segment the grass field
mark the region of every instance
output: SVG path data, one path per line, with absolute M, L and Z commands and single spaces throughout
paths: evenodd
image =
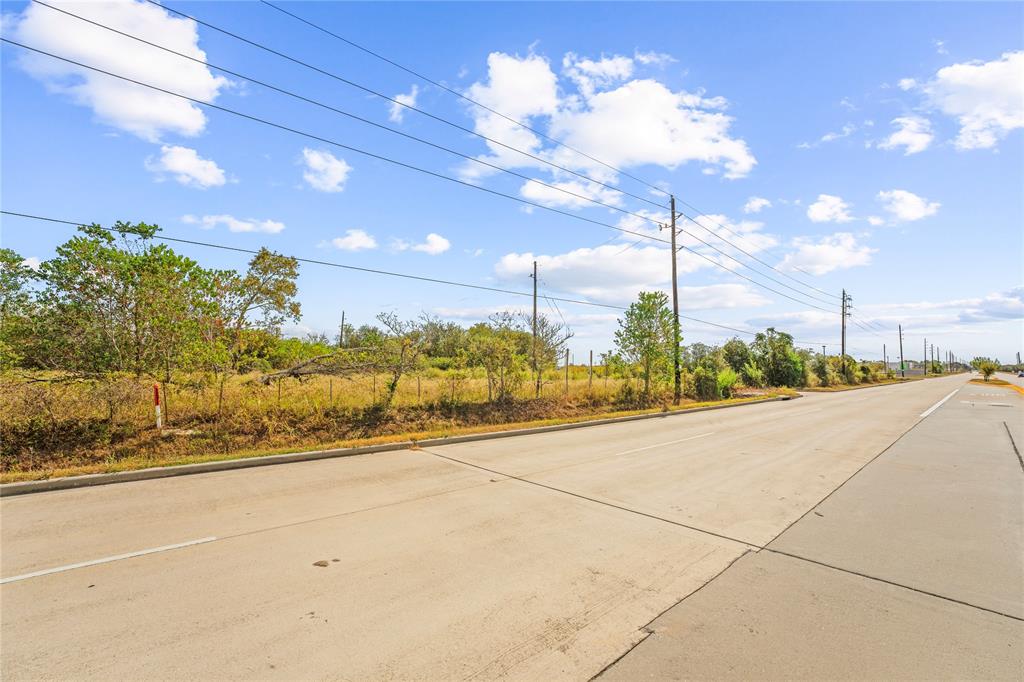
M 383 419 L 373 405 L 385 385 L 384 375 L 344 379 L 319 376 L 299 381 L 291 379 L 264 385 L 243 376 L 230 378 L 223 386 L 199 375 L 170 386 L 162 386 L 164 429 L 155 428 L 152 381 L 127 376 L 104 382 L 31 381 L 16 373 L 0 376 L 0 480 L 6 482 L 56 476 L 113 471 L 327 447 L 342 447 L 579 420 L 670 409 L 665 400 L 648 407 L 624 404 L 616 398 L 626 380 L 602 376 L 598 368 L 591 383 L 586 367 L 571 367 L 567 386 L 563 370 L 545 375 L 541 399 L 534 399 L 532 383 L 520 386 L 513 400 L 489 402 L 486 379 L 481 373 L 433 371 L 423 376 L 408 375 L 399 384 L 392 411 Z M 735 402 L 791 392 L 783 390 L 741 392 Z M 684 399 L 682 407 L 707 404 Z

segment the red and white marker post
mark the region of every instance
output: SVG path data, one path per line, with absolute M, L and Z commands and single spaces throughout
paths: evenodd
M 153 384 L 156 426 L 160 430 L 162 427 L 162 421 L 159 384 L 155 383 Z

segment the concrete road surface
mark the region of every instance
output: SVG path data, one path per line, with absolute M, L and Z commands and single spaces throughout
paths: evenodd
M 603 674 L 601 680 L 684 679 L 1024 679 L 1024 498 L 1024 463 L 1019 458 L 1022 400 L 1011 390 L 969 384 L 880 457 L 759 552 L 746 555 L 706 587 L 660 616 L 644 629 L 651 635 Z
M 652 618 L 673 614 L 742 572 L 751 560 L 763 561 L 763 593 L 747 579 L 723 590 L 734 598 L 753 588 L 760 608 L 789 604 L 785 622 L 815 612 L 798 606 L 801 600 L 857 632 L 870 629 L 871 614 L 843 607 L 868 602 L 851 587 L 831 602 L 806 593 L 813 581 L 864 580 L 882 612 L 895 615 L 876 635 L 888 643 L 871 654 L 910 677 L 938 660 L 928 647 L 900 648 L 900 638 L 916 638 L 986 660 L 974 667 L 948 667 L 940 677 L 1000 677 L 1020 662 L 1020 561 L 1005 558 L 1020 542 L 1020 487 L 1021 470 L 989 472 L 978 464 L 1011 452 L 989 450 L 987 426 L 963 449 L 957 432 L 985 422 L 987 411 L 998 410 L 1018 429 L 1024 399 L 1006 388 L 998 399 L 1011 407 L 966 406 L 963 376 L 833 394 L 812 394 L 800 400 L 484 442 L 13 497 L 0 499 L 0 673 L 5 680 L 42 678 L 283 679 L 587 679 L 598 673 L 615 674 L 653 642 Z M 954 439 L 942 459 L 947 470 L 979 473 L 966 485 L 954 477 L 937 483 L 920 461 L 899 459 L 883 493 L 854 484 L 895 458 L 889 446 L 949 420 L 948 429 L 917 449 L 924 453 Z M 867 545 L 867 557 L 827 540 L 849 534 L 851 543 L 868 541 L 842 521 L 864 496 L 892 501 L 893 511 L 866 515 L 864 523 L 887 523 L 886 538 Z M 801 650 L 809 672 L 832 670 L 872 641 L 852 637 Z M 745 642 L 714 638 L 706 655 L 724 660 Z M 702 628 L 734 636 L 725 609 Z M 656 655 L 637 673 L 670 676 Z M 944 543 L 956 559 L 943 567 L 931 545 Z M 807 513 L 842 485 L 816 512 L 836 504 L 835 518 Z M 821 565 L 770 550 L 820 555 Z M 932 504 L 938 489 L 953 507 Z M 1007 541 L 1003 554 L 992 540 L 1001 533 Z M 811 518 L 836 524 L 803 527 Z M 695 666 L 672 674 L 700 676 Z

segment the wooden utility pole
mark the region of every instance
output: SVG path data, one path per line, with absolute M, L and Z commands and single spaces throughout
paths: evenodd
M 672 194 L 670 201 L 671 259 L 672 294 L 673 310 L 673 366 L 674 388 L 674 404 L 678 405 L 681 400 L 681 384 L 680 347 L 681 341 L 678 296 L 677 261 L 677 233 L 676 222 L 677 218 L 675 198 Z
M 842 291 L 841 318 L 841 367 L 845 378 L 847 365 L 846 357 L 847 353 L 846 348 L 846 321 L 849 314 L 848 309 L 849 298 L 844 288 Z
M 339 347 L 344 347 L 345 343 L 345 311 L 343 310 L 342 312 L 340 329 L 339 332 Z
M 539 398 L 541 389 L 541 378 L 540 369 L 538 364 L 537 347 L 537 285 L 538 281 L 537 274 L 537 262 L 533 261 L 533 295 L 532 299 L 533 303 L 532 326 L 532 349 L 533 363 L 535 375 L 535 398 Z
M 899 326 L 898 324 L 899 336 L 900 360 L 901 378 L 905 378 L 905 369 L 903 351 L 903 334 L 901 324 Z

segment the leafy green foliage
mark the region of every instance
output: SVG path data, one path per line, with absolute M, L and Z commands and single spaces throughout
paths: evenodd
M 729 367 L 718 371 L 717 380 L 717 386 L 718 392 L 722 398 L 728 398 L 732 397 L 733 392 L 740 379 L 739 374 Z
M 652 385 L 659 382 L 670 380 L 674 334 L 672 313 L 668 306 L 668 298 L 663 292 L 641 292 L 637 301 L 631 304 L 619 322 L 619 328 L 615 333 L 616 346 L 625 360 L 638 366 L 643 383 L 643 394 L 645 401 L 650 399 Z
M 803 360 L 793 347 L 793 336 L 783 332 L 779 332 L 773 328 L 768 328 L 765 332 L 756 334 L 754 341 L 751 345 L 750 350 L 758 365 L 763 370 L 766 383 L 772 386 L 784 386 L 795 387 L 804 385 L 804 371 Z

